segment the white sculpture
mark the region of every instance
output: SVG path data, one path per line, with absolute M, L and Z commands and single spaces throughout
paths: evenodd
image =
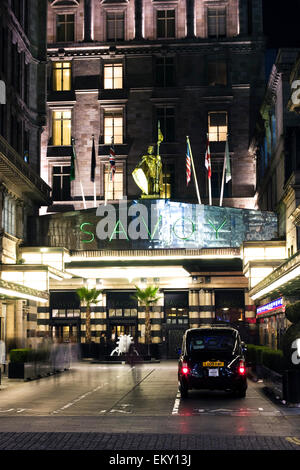
M 132 336 L 128 335 L 121 335 L 118 339 L 117 343 L 117 347 L 111 352 L 111 356 L 116 355 L 120 355 L 125 354 L 129 352 L 130 345 L 134 343 L 133 338 Z M 133 353 L 137 355 L 138 355 L 138 353 L 134 347 L 133 349 Z

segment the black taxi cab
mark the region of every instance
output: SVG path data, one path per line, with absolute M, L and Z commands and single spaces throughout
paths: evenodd
M 188 398 L 188 390 L 195 389 L 224 390 L 229 390 L 235 392 L 238 397 L 246 397 L 247 383 L 246 366 L 244 353 L 245 349 L 244 343 L 241 340 L 239 332 L 236 328 L 230 327 L 211 326 L 211 327 L 196 328 L 188 329 L 184 334 L 178 366 L 178 377 L 180 393 L 182 398 Z

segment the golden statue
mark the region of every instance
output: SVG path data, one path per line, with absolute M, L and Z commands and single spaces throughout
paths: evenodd
M 162 164 L 160 155 L 154 155 L 154 145 L 148 145 L 147 155 L 142 156 L 141 162 L 139 163 L 137 167 L 133 170 L 132 175 L 136 184 L 137 184 L 142 191 L 142 197 L 155 198 L 159 198 L 161 192 L 163 188 Z

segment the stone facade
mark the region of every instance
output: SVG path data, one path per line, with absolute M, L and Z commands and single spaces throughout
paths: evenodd
M 1 299 L 0 318 L 0 340 L 5 340 L 8 347 L 26 347 L 36 333 L 37 301 L 29 299 L 30 294 L 40 295 L 36 290 L 28 290 L 20 280 L 17 273 L 8 275 L 11 281 L 7 281 L 6 266 L 13 267 L 22 263 L 19 248 L 34 235 L 32 228 L 36 225 L 35 221 L 40 205 L 50 204 L 50 189 L 40 177 L 40 138 L 46 115 L 45 101 L 46 95 L 45 83 L 46 61 L 45 22 L 47 1 L 21 0 L 17 2 L 3 0 L 0 5 L 0 79 L 5 83 L 6 93 L 5 103 L 0 105 L 0 263 L 1 267 L 0 282 Z
M 90 179 L 92 136 L 94 135 L 97 150 L 96 189 L 97 204 L 105 200 L 105 167 L 108 163 L 109 145 L 104 142 L 104 118 L 107 112 L 118 111 L 122 119 L 122 143 L 115 144 L 116 164 L 122 174 L 119 184 L 118 197 L 138 198 L 140 193 L 131 174 L 150 142 L 157 143 L 157 122 L 159 118 L 165 138 L 160 148 L 165 173 L 172 188 L 168 196 L 176 200 L 197 201 L 193 180 L 187 188 L 185 170 L 186 136 L 190 138 L 201 196 L 205 204 L 208 198 L 207 175 L 204 163 L 209 112 L 227 112 L 227 128 L 232 169 L 232 180 L 226 187 L 224 206 L 254 208 L 255 178 L 255 163 L 248 151 L 248 143 L 264 87 L 264 43 L 262 33 L 261 0 L 251 1 L 251 8 L 237 0 L 218 1 L 211 4 L 207 1 L 179 0 L 169 3 L 147 0 L 132 0 L 116 3 L 91 0 L 83 2 L 65 2 L 63 6 L 54 1 L 48 3 L 48 89 L 47 124 L 42 135 L 41 164 L 41 176 L 51 187 L 56 167 L 70 167 L 72 149 L 70 145 L 62 146 L 53 145 L 52 115 L 55 110 L 71 110 L 71 133 L 75 140 L 78 163 L 78 172 L 66 199 L 55 190 L 53 206 L 47 210 L 52 212 L 70 209 L 83 209 L 81 180 L 87 207 L 94 207 L 94 186 Z M 224 155 L 225 141 L 211 142 L 214 204 L 218 205 Z M 55 91 L 53 84 L 53 63 L 70 62 L 72 78 L 69 91 Z M 104 86 L 104 67 L 110 64 L 121 64 L 123 72 L 122 88 L 111 89 Z M 74 15 L 74 35 L 61 42 L 56 34 L 57 20 L 67 14 Z M 159 38 L 158 13 L 171 11 L 171 33 L 166 32 L 167 37 Z M 109 14 L 121 18 L 120 35 L 112 41 L 109 35 Z M 215 20 L 216 8 L 221 19 Z M 163 19 L 165 27 L 168 20 Z

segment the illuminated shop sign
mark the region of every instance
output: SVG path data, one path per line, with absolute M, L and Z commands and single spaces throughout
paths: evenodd
M 282 297 L 259 307 L 257 307 L 257 315 L 266 314 L 281 308 L 283 307 L 283 299 Z

